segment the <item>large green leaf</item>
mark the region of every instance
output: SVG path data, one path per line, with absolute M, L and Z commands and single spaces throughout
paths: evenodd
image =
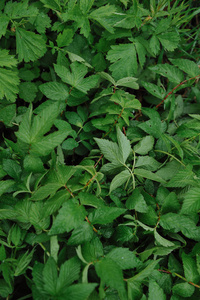
M 109 193 L 110 193 L 114 190 L 116 189 L 123 184 L 128 180 L 130 179 L 131 175 L 131 173 L 127 169 L 123 171 L 116 175 L 113 179 L 110 185 L 110 188 Z
M 19 83 L 18 71 L 17 73 L 17 71 L 0 68 L 0 99 L 3 99 L 4 96 L 9 100 L 12 102 L 15 102 L 17 95 L 16 95 L 19 91 L 18 87 Z
M 76 228 L 82 224 L 87 213 L 85 209 L 82 205 L 78 205 L 78 203 L 75 203 L 71 200 L 69 200 L 65 203 L 64 203 L 57 216 L 54 221 L 50 231 L 49 234 L 57 234 L 71 231 L 72 229 Z
M 45 41 L 42 37 L 42 36 L 33 32 L 29 31 L 27 31 L 19 27 L 16 30 L 16 47 L 19 61 L 20 61 L 24 60 L 25 62 L 34 61 L 40 58 L 45 54 L 46 50 L 46 46 Z

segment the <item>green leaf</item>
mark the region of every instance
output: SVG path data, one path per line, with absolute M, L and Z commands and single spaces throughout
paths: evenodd
M 174 212 L 178 212 L 180 208 L 180 204 L 178 198 L 177 200 L 177 195 L 173 192 L 172 191 L 169 195 L 164 198 L 164 203 L 162 205 L 162 213 L 165 214 L 163 213 Z
M 186 281 L 192 282 L 197 284 L 199 282 L 200 278 L 200 276 L 197 270 L 197 265 L 195 260 L 190 256 L 183 252 L 182 255 L 183 266 L 185 278 L 188 280 Z
M 3 169 L 9 176 L 13 178 L 17 181 L 21 178 L 20 177 L 22 171 L 20 166 L 16 161 L 9 159 L 3 159 Z
M 86 94 L 90 89 L 95 87 L 97 83 L 99 78 L 98 75 L 92 75 L 86 78 L 84 78 L 88 71 L 86 66 L 80 63 L 75 61 L 70 65 L 72 73 L 66 67 L 59 65 L 54 65 L 55 72 L 56 72 L 58 76 L 62 79 L 62 81 L 67 83 L 68 84 L 72 87 Z
M 66 261 L 61 265 L 60 270 L 59 276 L 57 282 L 57 292 L 60 293 L 65 293 L 65 289 L 70 285 L 76 280 L 78 280 L 80 271 L 80 261 L 75 257 Z
M 17 266 L 14 273 L 14 276 L 19 276 L 23 274 L 24 274 L 30 263 L 32 259 L 34 252 L 34 248 L 29 254 L 29 251 L 25 252 L 23 255 L 18 258 L 17 262 Z
M 79 206 L 78 204 L 73 202 L 72 200 L 69 200 L 65 203 L 64 203 L 53 223 L 53 224 L 49 233 L 50 235 L 62 233 L 71 231 L 73 229 L 78 227 L 82 225 L 84 219 L 87 214 L 85 209 L 83 206 Z
M 43 163 L 41 159 L 38 157 L 36 157 L 32 155 L 28 154 L 29 155 L 26 155 L 23 162 L 23 166 L 24 168 L 27 172 L 40 173 L 44 171 Z
M 169 59 L 172 63 L 173 64 L 186 73 L 191 77 L 194 77 L 200 74 L 200 72 L 197 64 L 194 62 L 190 60 L 186 59 Z
M 38 90 L 38 89 L 35 83 L 31 82 L 21 82 L 19 86 L 19 94 L 20 98 L 27 102 L 31 103 L 32 102 L 33 102 L 36 97 Z
M 106 256 L 106 257 L 111 259 L 116 262 L 117 265 L 123 270 L 135 268 L 139 267 L 141 265 L 141 261 L 136 257 L 134 253 L 127 248 L 117 247 L 119 248 L 115 248 L 109 252 Z
M 166 128 L 165 129 L 164 123 L 161 122 L 160 116 L 158 112 L 152 109 L 148 108 L 143 108 L 142 110 L 143 114 L 149 117 L 151 119 L 145 122 L 141 122 L 138 126 L 140 128 L 150 135 L 158 139 L 162 135 Z
M 9 51 L 7 50 L 1 50 L 0 48 L 0 67 L 7 67 L 9 68 L 17 66 L 18 62 L 14 57 L 13 55 L 9 55 Z
M 174 243 L 164 238 L 159 234 L 158 233 L 155 229 L 154 231 L 154 235 L 155 239 L 158 244 L 163 246 L 166 247 L 171 247 L 175 245 Z
M 64 29 L 62 33 L 59 34 L 56 41 L 59 48 L 62 47 L 68 46 L 73 40 L 73 36 L 74 34 L 73 30 L 68 28 L 69 29 Z
M 157 161 L 152 157 L 148 156 L 139 156 L 137 159 L 135 166 L 136 168 L 141 167 L 146 169 L 150 171 L 156 171 L 161 165 L 162 164 Z
M 56 182 L 54 183 L 49 183 L 41 187 L 33 193 L 32 198 L 31 196 L 31 200 L 36 201 L 42 200 L 46 198 L 50 195 L 55 193 L 61 186 L 61 184 Z
M 0 181 L 0 196 L 3 194 L 11 187 L 15 184 L 15 181 L 13 180 L 7 180 L 3 181 Z
M 155 66 L 149 67 L 149 69 L 163 76 L 168 78 L 170 82 L 177 84 L 181 83 L 184 79 L 184 76 L 182 72 L 177 68 L 171 65 L 167 64 L 158 64 Z
M 73 230 L 71 237 L 68 239 L 68 243 L 67 244 L 72 246 L 73 245 L 79 245 L 85 242 L 87 242 L 91 240 L 93 236 L 93 230 L 91 225 L 87 222 L 83 222 L 81 226 Z
M 43 271 L 42 275 L 43 274 L 44 287 L 45 291 L 49 294 L 53 296 L 56 295 L 58 275 L 57 268 L 55 261 L 52 257 L 50 257 L 44 267 Z
M 16 47 L 19 61 L 21 62 L 23 59 L 25 62 L 34 61 L 40 58 L 45 54 L 46 50 L 46 46 L 45 41 L 42 37 L 42 36 L 33 32 L 24 30 L 24 29 L 18 27 L 16 30 Z
M 108 22 L 110 21 L 109 17 L 113 16 L 113 15 L 116 11 L 116 7 L 113 5 L 111 5 L 107 4 L 107 5 L 99 7 L 98 9 L 94 10 L 90 13 L 89 18 L 96 21 L 100 24 L 107 30 L 111 33 L 114 33 L 114 29 L 113 28 L 112 23 Z
M 135 82 L 139 79 L 132 77 L 126 77 L 121 79 L 120 79 L 116 82 L 116 86 L 121 86 L 130 88 L 135 89 L 139 89 L 139 87 L 138 83 Z
M 7 27 L 9 23 L 9 17 L 5 15 L 2 15 L 1 13 L 0 20 L 0 38 L 6 34 Z
M 186 282 L 184 283 L 179 283 L 173 286 L 172 290 L 175 295 L 178 295 L 184 298 L 191 297 L 193 294 L 195 290 L 195 287 Z
M 143 213 L 147 212 L 147 209 L 148 207 L 145 201 L 143 196 L 140 192 L 139 189 L 135 188 L 133 192 L 128 198 L 126 202 L 126 207 L 131 210 L 135 209 L 137 211 Z
M 3 99 L 4 95 L 9 101 L 14 102 L 15 102 L 17 96 L 15 95 L 18 93 L 19 89 L 18 90 L 19 81 L 18 72 L 16 71 L 0 68 L 0 99 Z
M 161 259 L 157 259 L 159 260 L 150 261 L 149 259 L 148 266 L 146 267 L 140 272 L 134 276 L 128 279 L 127 278 L 127 282 L 131 282 L 129 283 L 135 282 L 139 282 L 143 281 L 146 277 L 150 276 L 152 272 L 158 264 Z
M 180 40 L 180 38 L 179 34 L 175 31 L 171 31 L 169 32 L 162 33 L 158 35 L 157 36 L 157 37 L 164 48 L 168 51 L 174 51 L 177 47 L 178 49 L 178 44 Z
M 137 71 L 137 60 L 135 47 L 132 42 L 131 44 L 122 44 L 111 46 L 111 50 L 108 51 L 107 58 L 112 64 L 111 63 L 110 69 L 112 72 L 112 76 L 117 80 L 127 77 L 134 77 Z
M 121 131 L 118 127 L 117 129 L 117 137 L 119 148 L 120 153 L 123 158 L 123 162 L 125 163 L 130 154 L 131 150 L 131 147 L 130 142 L 127 138 Z
M 192 172 L 191 165 L 188 165 L 185 169 L 178 171 L 171 179 L 167 184 L 166 186 L 169 187 L 184 187 L 190 185 L 196 185 L 196 181 L 194 179 L 194 173 Z
M 134 168 L 134 175 L 140 176 L 151 180 L 163 183 L 165 183 L 165 181 L 160 177 L 156 174 L 151 172 L 152 171 L 150 171 L 143 169 L 136 168 L 135 170 Z
M 157 85 L 147 82 L 142 81 L 142 84 L 145 89 L 151 94 L 156 97 L 162 100 L 164 99 L 166 93 L 164 89 Z
M 92 6 L 94 2 L 94 0 L 80 0 L 80 8 L 83 13 L 83 14 L 88 13 Z
M 69 94 L 68 91 L 68 87 L 65 85 L 61 83 L 55 82 L 48 82 L 39 86 L 39 88 L 44 95 L 48 98 L 53 100 L 64 101 L 66 100 Z
M 59 12 L 60 8 L 60 0 L 41 0 L 41 1 L 44 5 L 46 7 L 54 10 L 58 10 Z
M 117 290 L 119 293 L 124 295 L 125 293 L 125 286 L 124 284 L 122 271 L 118 264 L 111 259 L 109 258 L 105 258 L 95 263 L 95 269 L 97 273 L 97 274 L 100 278 L 103 285 L 103 286 L 106 285 L 111 287 Z M 127 298 L 122 298 L 125 299 Z
M 189 189 L 184 196 L 184 199 L 181 211 L 181 213 L 186 214 L 197 213 L 200 209 L 200 188 L 198 187 L 193 187 Z
M 122 214 L 125 213 L 126 209 L 119 208 L 115 207 L 109 207 L 106 206 L 95 209 L 92 213 L 89 214 L 89 219 L 92 224 L 106 224 L 111 223 L 111 222 Z
M 120 164 L 123 165 L 124 163 L 123 157 L 121 152 L 120 151 L 119 146 L 115 143 L 104 139 L 94 138 L 94 139 L 98 145 L 101 151 L 105 157 L 105 158 L 114 163 L 120 165 Z
M 105 205 L 105 203 L 103 199 L 97 197 L 93 194 L 92 194 L 85 192 L 80 192 L 79 195 L 79 199 L 81 204 L 83 205 L 90 206 L 98 208 L 99 207 L 104 207 Z
M 162 300 L 166 300 L 166 294 L 165 296 L 163 289 L 158 285 L 159 284 L 155 282 L 157 281 L 151 280 L 150 279 L 149 286 L 149 295 L 148 300 L 152 300 L 157 299 Z
M 113 179 L 110 185 L 110 188 L 109 193 L 110 193 L 117 188 L 123 184 L 128 180 L 129 180 L 131 176 L 130 172 L 127 169 L 123 171 L 116 175 Z
M 142 140 L 134 146 L 134 151 L 137 153 L 141 155 L 145 155 L 146 154 L 151 150 L 152 150 L 152 149 L 154 145 L 154 138 L 151 136 L 147 136 L 143 138 L 142 139 Z
M 95 288 L 98 285 L 95 283 L 84 283 L 80 284 L 75 284 L 70 286 L 66 288 L 64 293 L 61 293 L 60 297 L 58 299 L 78 300 L 87 300 L 89 296 Z

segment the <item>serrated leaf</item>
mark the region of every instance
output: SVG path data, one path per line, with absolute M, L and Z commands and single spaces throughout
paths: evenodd
M 112 72 L 112 76 L 117 80 L 127 77 L 134 77 L 137 71 L 137 60 L 135 47 L 132 42 L 131 44 L 122 44 L 111 46 L 111 50 L 108 51 L 107 58 L 112 64 L 111 63 L 110 69 Z
M 184 199 L 181 211 L 181 213 L 186 214 L 197 213 L 200 209 L 200 188 L 198 187 L 191 187 L 184 196 Z
M 17 96 L 16 94 L 18 93 L 19 89 L 18 90 L 19 81 L 18 72 L 16 71 L 0 68 L 0 99 L 3 99 L 4 95 L 9 101 L 14 102 L 15 102 Z
M 142 84 L 147 91 L 154 96 L 162 100 L 163 98 L 164 100 L 165 95 L 165 91 L 160 86 L 153 84 L 149 82 L 146 82 L 142 81 Z
M 139 86 L 137 82 L 135 82 L 139 79 L 132 77 L 126 77 L 121 79 L 120 79 L 116 82 L 116 86 L 121 86 L 128 87 L 134 89 L 139 89 Z
M 16 59 L 15 59 L 13 55 L 9 55 L 9 51 L 4 49 L 5 50 L 0 49 L 0 67 L 9 67 L 9 68 L 17 66 L 17 62 L 18 63 Z
M 94 138 L 105 158 L 112 162 L 116 164 L 120 164 L 123 165 L 123 157 L 119 149 L 119 146 L 115 143 L 104 139 Z
M 143 108 L 142 110 L 143 114 L 149 117 L 151 119 L 145 122 L 142 122 L 137 126 L 149 134 L 158 139 L 162 134 L 164 131 L 165 130 L 164 123 L 161 122 L 160 116 L 158 112 L 152 109 L 148 108 Z
M 200 74 L 200 71 L 198 65 L 193 61 L 186 59 L 169 59 L 172 63 L 173 64 L 189 75 L 190 77 L 194 77 Z
M 85 209 L 83 206 L 79 206 L 78 204 L 73 202 L 72 200 L 69 200 L 65 203 L 64 203 L 53 223 L 53 224 L 49 233 L 50 235 L 55 234 L 57 234 L 71 231 L 73 229 L 78 227 L 82 224 L 84 219 L 87 214 Z
M 167 184 L 166 186 L 169 187 L 183 187 L 193 184 L 191 185 L 196 185 L 196 183 L 194 179 L 194 173 L 192 172 L 191 165 L 188 165 L 185 169 L 178 171 L 171 179 Z
M 142 140 L 134 146 L 134 151 L 137 153 L 141 155 L 145 155 L 151 150 L 152 150 L 154 143 L 154 138 L 151 136 L 147 136 L 143 138 L 142 139 Z
M 175 245 L 174 243 L 164 238 L 155 230 L 154 231 L 154 235 L 155 239 L 158 244 L 163 246 L 166 247 L 171 247 Z
M 49 294 L 53 296 L 56 295 L 56 291 L 57 285 L 58 276 L 57 267 L 55 261 L 52 257 L 50 257 L 44 267 L 43 271 L 42 275 L 43 274 L 44 287 L 45 291 Z
M 110 193 L 114 190 L 116 189 L 123 184 L 129 179 L 130 179 L 131 175 L 129 171 L 127 170 L 125 170 L 121 172 L 114 177 L 110 185 L 110 188 L 109 193 Z
M 55 82 L 47 82 L 49 83 L 45 83 L 39 86 L 39 88 L 44 95 L 48 98 L 53 100 L 64 101 L 66 100 L 69 94 L 68 91 L 68 87 L 65 85 L 61 83 Z
M 68 239 L 68 243 L 67 244 L 72 246 L 73 245 L 79 245 L 85 242 L 87 242 L 91 240 L 93 236 L 93 230 L 91 226 L 88 222 L 83 222 L 81 226 L 73 230 L 71 237 Z
M 158 35 L 157 36 L 157 37 L 164 48 L 168 51 L 174 51 L 178 46 L 179 40 L 180 42 L 180 37 L 178 33 L 175 31 L 170 31 L 172 32 L 168 32 L 162 33 Z
M 20 63 L 23 59 L 25 62 L 34 61 L 38 59 L 44 55 L 46 51 L 46 46 L 45 41 L 42 37 L 42 36 L 33 32 L 27 31 L 19 27 L 16 30 L 16 49 Z
M 154 157 L 146 156 L 139 156 L 136 162 L 135 166 L 136 168 L 141 167 L 146 169 L 150 171 L 156 171 L 161 165 L 161 163 L 160 163 L 153 158 Z
M 8 16 L 4 15 L 1 15 L 0 18 L 0 38 L 6 34 L 7 27 L 9 23 L 9 19 L 10 20 Z
M 65 289 L 70 285 L 76 280 L 78 280 L 80 271 L 80 261 L 75 257 L 66 261 L 61 265 L 60 270 L 59 276 L 57 282 L 57 292 L 60 293 L 65 293 Z
M 166 300 L 166 295 L 165 295 L 163 290 L 158 284 L 156 281 L 150 280 L 149 285 L 149 295 L 148 300 L 154 300 L 155 298 L 161 300 Z
M 179 283 L 173 286 L 172 290 L 174 294 L 180 296 L 184 298 L 191 297 L 193 294 L 195 290 L 195 287 L 186 282 L 184 283 Z
M 195 259 L 194 259 L 190 256 L 184 252 L 183 252 L 181 257 L 182 257 L 183 266 L 185 278 L 188 280 L 186 281 L 192 282 L 197 284 L 199 282 L 200 276 L 197 270 L 197 265 Z
M 58 65 L 54 65 L 54 68 L 57 74 L 62 80 L 63 81 L 67 83 L 72 87 L 86 94 L 89 89 L 94 88 L 97 83 L 99 78 L 98 75 L 92 75 L 86 78 L 84 78 L 88 71 L 86 66 L 76 61 L 70 65 L 72 73 L 66 67 Z
M 89 296 L 95 288 L 98 285 L 95 283 L 83 283 L 79 284 L 75 284 L 70 286 L 65 289 L 65 292 L 61 293 L 60 295 L 60 299 L 77 300 L 87 300 Z
M 156 35 L 153 34 L 150 40 L 149 47 L 150 45 L 150 48 L 154 55 L 157 55 L 159 53 L 160 49 L 160 44 L 159 40 Z
M 177 84 L 181 83 L 184 79 L 184 76 L 182 72 L 177 68 L 171 65 L 167 64 L 158 64 L 155 66 L 149 67 L 149 69 L 163 76 L 168 78 L 170 82 Z
M 147 267 L 146 267 L 140 272 L 134 276 L 126 280 L 129 282 L 140 282 L 150 275 L 155 268 L 158 264 L 161 259 L 157 259 L 159 260 L 149 261 L 149 263 Z
M 117 130 L 117 138 L 120 152 L 123 158 L 123 162 L 125 163 L 130 154 L 131 150 L 131 147 L 130 142 L 127 138 L 121 131 L 118 127 Z
M 29 254 L 29 251 L 25 252 L 22 256 L 18 258 L 17 263 L 17 267 L 15 269 L 14 276 L 18 276 L 24 274 L 26 270 L 32 259 L 34 252 L 34 248 Z
M 141 261 L 136 257 L 134 253 L 127 248 L 123 248 L 121 247 L 119 248 L 115 248 L 109 252 L 106 256 L 106 257 L 111 259 L 116 262 L 119 267 L 123 270 L 129 269 L 136 268 L 141 265 Z
M 41 0 L 41 1 L 44 5 L 46 7 L 54 10 L 58 10 L 59 12 L 60 8 L 60 0 Z
M 94 2 L 94 0 L 80 0 L 80 8 L 84 14 L 87 13 L 88 13 L 92 6 Z
M 95 263 L 95 269 L 103 284 L 109 285 L 110 286 L 115 289 L 119 292 L 123 294 L 125 293 L 125 286 L 123 280 L 123 276 L 121 268 L 118 266 L 116 262 L 109 258 L 105 258 Z
M 0 181 L 0 196 L 3 194 L 11 187 L 15 184 L 14 180 L 3 180 L 5 181 Z
M 110 223 L 115 219 L 125 212 L 127 210 L 125 209 L 114 207 L 109 207 L 105 206 L 96 209 L 91 213 L 89 215 L 89 219 L 92 224 L 106 224 Z
M 147 212 L 147 208 L 148 208 L 143 196 L 137 188 L 133 190 L 133 192 L 128 198 L 126 202 L 126 207 L 130 210 L 134 209 L 139 212 L 143 213 Z
M 135 170 L 134 168 L 134 175 L 140 176 L 151 180 L 163 183 L 165 183 L 165 181 L 160 177 L 156 174 L 151 172 L 152 171 L 150 171 L 143 169 L 136 168 Z
M 110 24 L 109 19 L 116 11 L 116 7 L 114 5 L 110 5 L 108 4 L 103 6 L 102 6 L 97 9 L 96 9 L 90 13 L 89 18 L 93 20 L 95 20 L 99 23 L 107 30 L 111 33 L 114 33 L 114 29 L 113 28 L 112 23 Z

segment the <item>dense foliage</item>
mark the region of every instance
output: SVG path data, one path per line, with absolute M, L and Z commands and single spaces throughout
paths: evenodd
M 198 80 L 200 75 L 199 62 L 199 1 L 141 0 L 22 0 L 12 1 L 0 0 L 0 120 L 1 135 L 0 154 L 0 275 L 0 295 L 1 299 L 68 300 L 115 300 L 175 300 L 200 298 L 200 224 L 199 220 L 200 204 L 200 86 Z

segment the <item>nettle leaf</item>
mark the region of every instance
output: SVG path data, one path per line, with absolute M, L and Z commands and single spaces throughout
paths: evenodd
M 18 87 L 20 80 L 19 82 L 18 72 L 16 71 L 0 68 L 0 99 L 3 99 L 3 97 L 6 97 L 8 101 L 15 102 L 17 95 L 16 95 L 19 91 Z
M 94 0 L 80 0 L 80 8 L 84 14 L 87 13 L 88 13 L 92 6 L 94 2 Z
M 131 150 L 131 147 L 130 142 L 127 138 L 121 131 L 118 127 L 117 130 L 117 138 L 120 152 L 123 158 L 123 162 L 125 163 L 130 154 Z
M 100 24 L 107 30 L 111 33 L 114 33 L 114 29 L 112 25 L 113 25 L 112 22 L 110 22 L 109 18 L 114 15 L 116 11 L 116 7 L 113 5 L 111 5 L 107 4 L 107 5 L 100 7 L 99 8 L 95 10 L 90 13 L 89 18 L 96 21 Z
M 49 233 L 50 235 L 62 233 L 71 231 L 71 230 L 80 226 L 83 224 L 83 221 L 87 213 L 84 207 L 83 206 L 73 202 L 73 200 L 69 200 L 65 203 L 64 203 L 53 223 L 53 224 Z
M 183 252 L 182 255 L 183 266 L 185 278 L 187 279 L 187 281 L 195 283 L 198 283 L 200 279 L 200 276 L 197 270 L 197 265 L 195 259 Z
M 186 73 L 191 77 L 194 77 L 200 74 L 200 71 L 198 65 L 194 62 L 190 60 L 186 59 L 169 59 L 171 62 L 173 64 Z
M 178 44 L 180 40 L 180 35 L 175 31 L 171 31 L 169 32 L 162 33 L 158 35 L 157 36 L 157 37 L 164 48 L 168 51 L 174 51 L 178 46 Z
M 156 230 L 155 228 L 154 233 L 154 235 L 155 239 L 158 244 L 163 246 L 166 247 L 171 247 L 176 245 L 172 242 L 162 237 Z
M 73 37 L 74 33 L 72 29 L 64 29 L 62 33 L 59 34 L 56 41 L 58 46 L 59 47 L 63 47 L 67 46 L 73 41 Z
M 16 49 L 20 63 L 23 59 L 25 62 L 34 61 L 40 58 L 45 54 L 46 50 L 46 45 L 45 41 L 42 37 L 42 36 L 33 32 L 24 30 L 24 29 L 18 27 L 16 30 Z
M 117 263 L 110 258 L 105 258 L 95 263 L 95 269 L 97 273 L 97 274 L 100 278 L 103 286 L 106 285 L 108 285 L 113 288 L 117 290 L 120 294 L 121 295 L 126 295 L 125 289 L 125 285 L 123 280 L 123 276 L 121 268 L 119 267 Z M 127 298 L 123 298 L 121 299 L 125 299 Z
M 200 209 L 200 188 L 198 187 L 191 187 L 184 196 L 184 199 L 181 211 L 181 213 L 186 214 L 197 213 Z
M 139 212 L 143 213 L 147 212 L 147 209 L 148 207 L 145 201 L 143 196 L 137 188 L 136 188 L 131 195 L 132 196 L 129 196 L 126 202 L 126 207 L 131 210 L 133 209 Z
M 112 142 L 104 139 L 94 138 L 94 139 L 98 145 L 101 151 L 105 157 L 107 159 L 112 162 L 116 164 L 123 165 L 123 158 L 118 146 L 117 143 Z
M 174 66 L 167 64 L 158 64 L 155 66 L 149 67 L 149 69 L 163 76 L 168 78 L 170 82 L 177 84 L 181 83 L 184 79 L 184 77 L 183 73 L 179 69 Z
M 65 85 L 61 83 L 55 82 L 47 82 L 49 83 L 45 83 L 39 86 L 39 88 L 44 95 L 48 98 L 54 100 L 65 101 L 69 95 L 68 91 L 68 87 Z
M 145 155 L 146 154 L 151 150 L 152 150 L 154 143 L 154 138 L 151 136 L 147 136 L 143 138 L 142 139 L 142 140 L 134 146 L 134 151 L 139 154 L 141 155 Z
M 125 213 L 126 209 L 119 208 L 115 207 L 109 207 L 106 206 L 95 209 L 92 213 L 89 214 L 89 219 L 92 224 L 106 224 L 111 223 L 111 222 L 122 214 Z
M 80 63 L 75 61 L 70 66 L 72 72 L 69 71 L 66 67 L 59 65 L 54 65 L 54 68 L 57 74 L 62 80 L 62 81 L 67 83 L 68 84 L 73 88 L 75 88 L 80 91 L 86 94 L 90 89 L 95 87 L 98 81 L 99 77 L 98 75 L 92 75 L 86 78 L 84 78 L 88 71 L 88 68 L 84 65 Z
M 141 261 L 137 258 L 133 252 L 131 252 L 128 248 L 124 248 L 120 247 L 121 248 L 115 248 L 109 252 L 106 256 L 106 257 L 111 259 L 116 262 L 119 267 L 123 270 L 129 269 L 136 268 L 141 265 Z
M 137 60 L 135 47 L 132 42 L 131 44 L 123 44 L 111 46 L 111 50 L 108 51 L 107 58 L 112 64 L 109 69 L 112 71 L 112 76 L 117 80 L 127 77 L 134 77 L 137 71 Z
M 121 172 L 114 177 L 110 185 L 110 188 L 109 193 L 110 193 L 117 188 L 123 184 L 128 180 L 131 178 L 131 172 L 130 174 L 129 170 L 125 170 Z
M 159 286 L 157 282 L 153 280 L 150 280 L 149 285 L 149 295 L 148 300 L 160 299 L 161 300 L 166 300 L 166 295 L 164 293 L 163 289 Z
M 6 34 L 7 27 L 9 23 L 10 20 L 8 16 L 4 15 L 1 14 L 0 19 L 0 38 Z
M 162 100 L 163 99 L 164 99 L 166 93 L 164 89 L 157 85 L 153 84 L 149 82 L 146 82 L 142 81 L 142 84 L 145 89 L 154 96 Z
M 191 297 L 193 294 L 195 290 L 195 287 L 190 284 L 186 282 L 184 283 L 179 283 L 173 286 L 172 290 L 173 292 L 173 294 L 177 295 L 184 298 Z
M 18 63 L 17 59 L 15 59 L 13 55 L 9 55 L 9 51 L 4 49 L 5 50 L 0 49 L 0 67 L 7 67 L 9 68 L 17 66 Z

